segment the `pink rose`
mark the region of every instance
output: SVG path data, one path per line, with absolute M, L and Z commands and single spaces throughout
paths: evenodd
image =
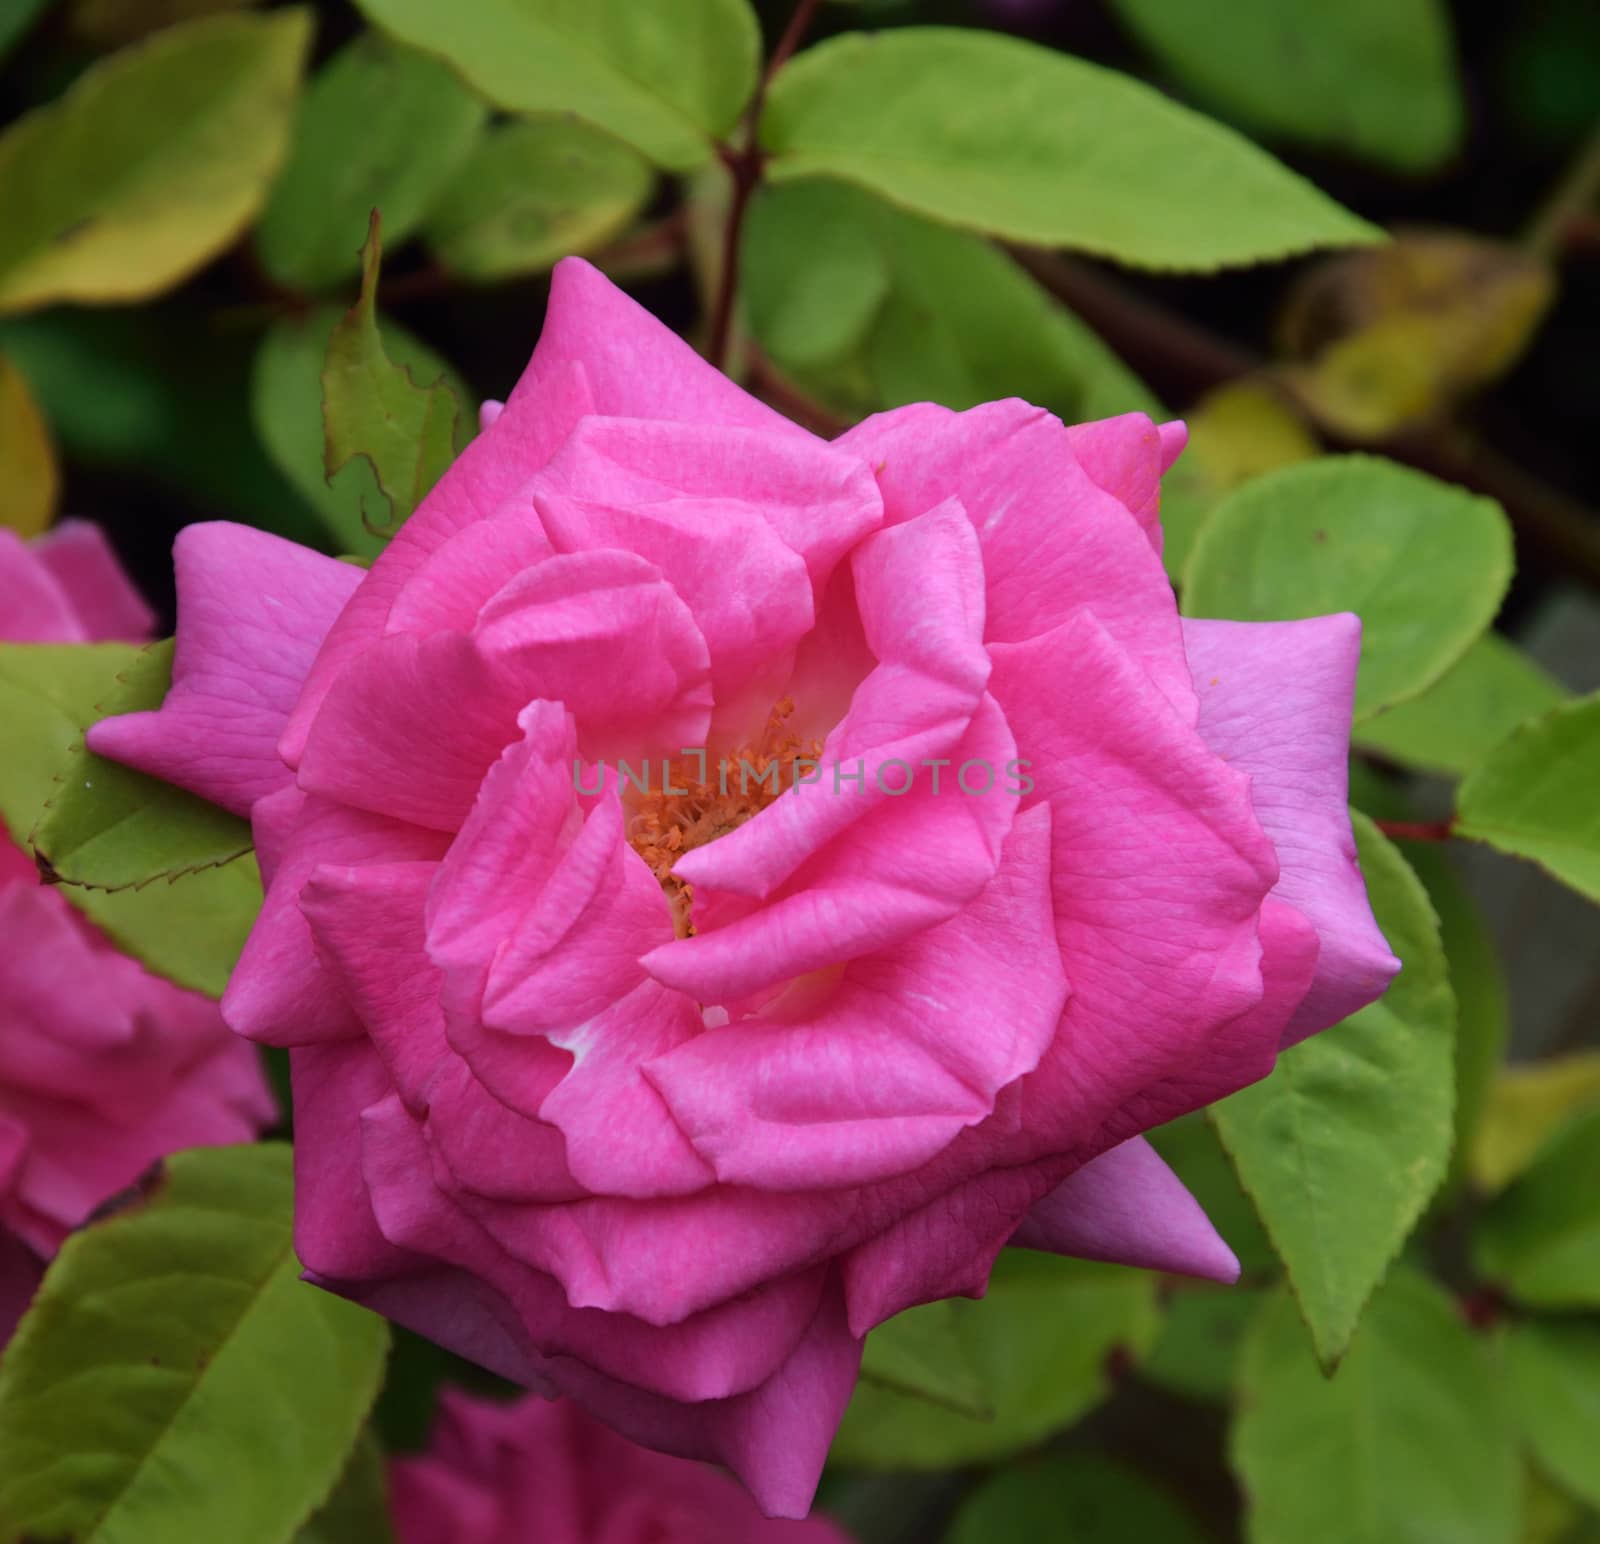
M 565 1400 L 551 1402 L 533 1394 L 508 1405 L 450 1390 L 442 1398 L 431 1447 L 425 1455 L 390 1461 L 390 1504 L 398 1544 L 628 1544 L 848 1544 L 844 1535 L 829 1521 L 768 1521 L 733 1481 L 708 1466 L 660 1455 L 630 1444 Z
M 228 1034 L 215 1002 L 153 976 L 117 950 L 55 890 L 42 885 L 32 857 L 0 832 L 0 1146 L 0 1342 L 7 1338 L 35 1288 L 43 1263 L 97 1205 L 132 1183 L 157 1158 L 187 1147 L 248 1141 L 277 1117 L 254 1050 Z M 0 638 L 10 643 L 136 641 L 148 636 L 155 619 L 123 574 L 97 526 L 67 520 L 31 545 L 0 528 Z
M 1072 429 L 1018 400 L 957 413 L 921 404 L 874 417 L 828 445 L 737 389 L 585 263 L 559 267 L 540 344 L 515 391 L 367 574 L 227 524 L 190 528 L 178 542 L 180 627 L 174 689 L 161 711 L 101 723 L 94 746 L 253 816 L 269 896 L 222 1006 L 241 1034 L 293 1048 L 300 1251 L 312 1277 L 521 1382 L 567 1393 L 636 1441 L 732 1466 L 770 1513 L 803 1515 L 854 1380 L 865 1332 L 909 1305 L 981 1290 L 1007 1241 L 1231 1280 L 1234 1257 L 1139 1133 L 1264 1076 L 1280 1048 L 1376 998 L 1396 968 L 1369 911 L 1347 821 L 1345 758 L 1360 627 L 1349 615 L 1275 626 L 1180 621 L 1158 555 L 1158 480 L 1184 438 L 1137 415 Z M 736 775 L 740 759 L 801 785 L 777 797 Z M 618 776 L 618 758 L 655 769 L 649 795 Z

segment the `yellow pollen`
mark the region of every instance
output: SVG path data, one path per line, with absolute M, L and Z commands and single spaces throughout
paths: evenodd
M 793 699 L 785 697 L 774 706 L 760 736 L 713 764 L 706 757 L 681 758 L 669 764 L 669 775 L 649 792 L 632 785 L 624 793 L 632 811 L 628 824 L 628 841 L 651 868 L 671 902 L 677 936 L 693 936 L 692 886 L 670 872 L 683 855 L 737 829 L 795 785 L 797 763 L 818 763 L 823 746 L 820 738 L 804 742 L 786 726 L 795 709 Z M 815 767 L 805 767 L 804 776 L 816 777 Z

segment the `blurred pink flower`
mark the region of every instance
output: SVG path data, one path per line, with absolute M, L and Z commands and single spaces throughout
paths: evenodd
M 277 1117 L 254 1049 L 228 1034 L 215 1002 L 157 978 L 119 952 L 55 890 L 42 885 L 32 857 L 0 831 L 0 1170 L 0 1343 L 7 1337 L 30 1298 L 45 1261 L 98 1204 L 130 1185 L 155 1159 L 184 1148 L 249 1140 Z M 68 520 L 31 545 L 0 528 L 0 640 L 15 643 L 139 641 L 148 636 L 154 618 L 121 571 L 97 526 Z
M 452 1390 L 444 1395 L 428 1453 L 390 1461 L 390 1502 L 398 1544 L 644 1544 L 848 1544 L 838 1527 L 820 1518 L 803 1521 L 768 1521 L 736 1483 L 710 1466 L 655 1454 L 618 1436 L 566 1400 L 549 1401 L 535 1394 L 506 1405 Z
M 1283 624 L 1181 622 L 1159 559 L 1158 487 L 1185 434 L 1136 415 L 1073 428 L 1015 399 L 959 413 L 924 404 L 881 414 L 827 445 L 745 395 L 583 262 L 558 268 L 543 337 L 516 390 L 367 573 L 229 524 L 189 528 L 177 545 L 180 625 L 174 687 L 161 710 L 95 725 L 92 745 L 253 817 L 269 896 L 223 1004 L 233 1028 L 293 1051 L 299 1251 L 314 1278 L 529 1386 L 563 1391 L 637 1441 L 730 1465 L 771 1513 L 804 1514 L 871 1328 L 913 1304 L 981 1290 L 1006 1242 L 1231 1280 L 1237 1262 L 1140 1133 L 1266 1075 L 1282 1047 L 1375 999 L 1397 967 L 1368 910 L 1345 807 L 1346 754 L 1360 626 L 1350 615 Z M 649 793 L 618 776 L 618 757 L 654 768 Z M 738 775 L 741 760 L 782 780 L 782 797 Z

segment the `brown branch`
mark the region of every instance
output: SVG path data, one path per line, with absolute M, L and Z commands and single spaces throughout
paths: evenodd
M 1134 371 L 1147 379 L 1158 379 L 1181 397 L 1194 397 L 1244 376 L 1255 376 L 1306 411 L 1289 384 L 1273 371 L 1269 361 L 1142 296 L 1080 261 L 1030 249 L 1014 248 L 1011 255 L 1039 282 L 1085 320 Z M 1464 485 L 1500 501 L 1521 535 L 1543 550 L 1548 558 L 1600 589 L 1600 513 L 1521 467 L 1452 424 L 1422 426 L 1376 446 L 1358 446 L 1319 425 L 1328 441 L 1339 448 L 1371 448 L 1441 478 Z
M 713 309 L 707 358 L 716 368 L 724 368 L 732 332 L 739 273 L 742 230 L 750 200 L 761 179 L 766 157 L 759 144 L 759 122 L 770 83 L 800 45 L 819 8 L 821 0 L 799 0 L 764 69 L 743 119 L 743 144 L 737 149 L 719 145 L 719 153 L 731 176 L 733 185 L 724 233 L 721 266 Z
M 1550 194 L 1537 211 L 1523 236 L 1523 246 L 1529 253 L 1549 259 L 1557 258 L 1567 246 L 1572 227 L 1593 214 L 1600 197 L 1600 125 L 1596 125 Z

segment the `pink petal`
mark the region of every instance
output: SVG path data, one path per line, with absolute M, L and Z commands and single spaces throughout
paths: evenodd
M 1258 1004 L 1262 990 L 1257 921 L 1263 898 L 1278 877 L 1274 856 L 1251 808 L 1248 779 L 1216 757 L 1091 614 L 1081 611 L 1048 635 L 1023 643 L 993 645 L 995 691 L 1028 752 L 1036 796 L 1050 801 L 1053 819 L 1055 905 L 1062 958 L 1072 990 L 1055 1047 L 1062 1062 L 1060 1101 L 1049 1113 L 1074 1133 L 1063 1149 L 1094 1133 L 1097 1108 L 1119 1106 L 1156 1079 L 1207 1067 L 1216 1030 Z
M 581 1363 L 557 1360 L 553 1374 L 570 1395 L 622 1434 L 665 1452 L 723 1462 L 744 1483 L 763 1512 L 775 1518 L 802 1518 L 807 1515 L 834 1435 L 855 1384 L 862 1344 L 848 1329 L 841 1293 L 836 1287 L 827 1294 L 810 1329 L 784 1363 L 765 1383 L 745 1395 L 684 1406 L 607 1378 Z
M 442 542 L 420 563 L 395 597 L 384 626 L 386 632 L 426 636 L 438 631 L 471 632 L 485 603 L 521 573 L 552 556 L 553 550 L 528 500 L 513 500 L 497 516 L 472 523 Z
M 160 710 L 105 719 L 88 730 L 89 749 L 188 789 L 237 813 L 247 815 L 254 801 L 291 783 L 291 774 L 277 755 L 276 743 L 321 640 L 362 578 L 361 570 L 257 530 L 221 521 L 185 527 L 174 545 L 180 610 L 172 686 Z
M 1073 1173 L 1031 1209 L 1010 1240 L 1012 1245 L 1231 1283 L 1238 1279 L 1239 1263 L 1187 1189 L 1146 1141 L 1136 1137 L 1114 1147 Z
M 362 1026 L 317 952 L 300 900 L 301 890 L 320 864 L 339 867 L 381 863 L 438 860 L 447 844 L 441 834 L 304 795 L 291 788 L 259 802 L 253 827 L 269 858 L 270 877 L 263 904 L 224 994 L 220 1008 L 230 1028 L 251 1039 L 287 1047 L 361 1035 Z
M 557 550 L 570 553 L 611 547 L 635 554 L 655 567 L 687 606 L 709 651 L 711 686 L 720 717 L 737 739 L 740 725 L 762 722 L 792 666 L 794 649 L 815 623 L 811 587 L 804 562 L 757 512 L 738 502 L 672 498 L 621 506 L 546 494 L 537 499 L 538 512 Z
M 601 1377 L 621 1379 L 658 1398 L 718 1401 L 750 1391 L 769 1379 L 806 1335 L 824 1291 L 826 1271 L 815 1270 L 764 1283 L 760 1289 L 668 1327 L 652 1326 L 627 1315 L 571 1308 L 550 1276 L 511 1261 L 446 1195 L 426 1183 L 428 1159 L 417 1126 L 393 1098 L 368 1107 L 362 1118 L 364 1165 L 372 1205 L 386 1237 L 399 1247 L 412 1248 L 474 1271 L 498 1296 L 516 1338 L 538 1358 L 558 1356 L 587 1362 Z M 405 1321 L 433 1336 L 435 1330 L 413 1319 Z M 431 1313 L 446 1311 L 453 1305 L 439 1304 Z
M 575 718 L 580 752 L 590 759 L 648 755 L 650 751 L 704 743 L 712 703 L 709 650 L 692 613 L 658 569 L 632 552 L 611 549 L 558 555 L 516 577 L 483 606 L 474 635 L 479 648 L 501 677 L 520 684 L 522 704 L 537 697 L 564 703 Z
M 1252 805 L 1277 850 L 1281 873 L 1273 894 L 1311 920 L 1322 942 L 1315 981 L 1287 1028 L 1286 1046 L 1343 1018 L 1380 996 L 1399 967 L 1373 917 L 1357 860 L 1347 806 L 1349 734 L 1361 632 L 1359 618 L 1348 614 L 1290 622 L 1250 623 L 1185 620 L 1183 631 L 1200 703 L 1200 733 L 1219 755 L 1251 778 Z
M 61 587 L 77 617 L 84 638 L 89 642 L 116 641 L 143 642 L 151 636 L 156 624 L 155 614 L 129 579 L 100 527 L 88 521 L 68 518 L 61 521 L 32 544 L 32 551 Z
M 557 264 L 552 274 L 548 307 L 541 335 L 528 370 L 514 389 L 507 405 L 512 410 L 537 391 L 537 382 L 572 362 L 581 365 L 593 391 L 594 411 L 610 416 L 661 419 L 693 424 L 752 428 L 815 444 L 810 435 L 740 389 L 696 353 L 686 342 L 584 260 L 570 256 Z
M 1159 516 L 1160 477 L 1167 464 L 1167 442 L 1161 430 L 1143 413 L 1129 413 L 1112 418 L 1067 427 L 1068 438 L 1078 462 L 1094 484 L 1114 498 L 1133 515 L 1159 552 L 1161 535 Z
M 599 803 L 513 934 L 497 953 L 484 996 L 484 1035 L 503 1040 L 501 1057 L 474 1059 L 471 1044 L 463 1047 L 491 1089 L 509 1104 L 561 1130 L 571 1173 L 592 1193 L 644 1197 L 700 1190 L 712 1176 L 671 1117 L 658 1092 L 641 1074 L 643 1064 L 694 1037 L 703 1027 L 698 1005 L 647 980 L 637 961 L 641 952 L 673 932 L 661 887 L 624 841 L 620 808 L 614 793 Z M 518 1062 L 514 1042 L 535 1036 L 571 1055 L 570 1069 L 535 1103 L 522 1088 L 521 1073 L 505 1087 L 495 1077 Z
M 1067 431 L 1054 416 L 1015 400 L 993 403 L 958 414 L 923 403 L 871 417 L 835 442 L 877 466 L 889 522 L 908 520 L 955 493 L 979 534 L 988 584 L 988 639 L 1016 644 L 1049 632 L 1080 605 L 1091 606 L 1106 631 L 1145 672 L 1179 713 L 1193 721 L 1193 698 L 1172 590 L 1146 532 L 1122 504 L 1095 484 L 1079 464 Z
M 680 859 L 673 872 L 697 887 L 760 899 L 770 895 L 808 859 L 869 812 L 893 804 L 908 770 L 931 758 L 949 758 L 972 725 L 990 670 L 983 646 L 983 577 L 977 544 L 959 506 L 948 502 L 903 525 L 874 534 L 853 554 L 854 590 L 861 618 L 863 645 L 879 663 L 856 691 L 846 717 L 826 736 L 817 777 L 790 790 L 744 826 Z
M 899 1177 L 929 1160 L 962 1130 L 989 1117 L 1000 1089 L 1035 1068 L 1053 1036 L 1067 992 L 1055 945 L 1050 889 L 1048 811 L 1041 805 L 1019 819 L 1005 844 L 1001 867 L 984 891 L 950 921 L 850 965 L 820 1009 L 791 1020 L 782 1014 L 782 999 L 768 1015 L 709 1031 L 650 1063 L 646 1071 L 697 1150 L 715 1164 L 718 1180 L 776 1190 L 845 1186 Z
M 432 861 L 347 866 L 318 864 L 299 893 L 299 906 L 311 929 L 319 957 L 381 1057 L 391 1081 L 412 1110 L 425 1110 L 428 1086 L 440 1062 L 450 1056 L 440 999 L 441 975 L 426 954 L 424 915 L 426 898 L 440 866 Z
M 1026 1214 L 1075 1165 L 1075 1158 L 1067 1156 L 1011 1167 L 989 1169 L 937 1195 L 853 1249 L 843 1261 L 850 1328 L 859 1336 L 910 1307 L 952 1296 L 983 1297 L 994 1261 Z
M 621 508 L 676 499 L 706 501 L 717 506 L 743 505 L 766 522 L 785 545 L 802 556 L 819 592 L 836 563 L 883 520 L 882 501 L 870 469 L 854 455 L 842 453 L 780 419 L 781 433 L 757 427 L 732 427 L 716 420 L 652 412 L 630 416 L 591 417 L 583 421 L 530 486 L 536 499 L 566 496 Z M 675 348 L 685 347 L 675 335 L 667 334 Z
M 4 608 L 0 612 L 0 640 L 11 642 L 85 642 L 85 630 L 64 588 L 31 547 L 13 531 L 0 525 L 0 595 L 4 595 Z

